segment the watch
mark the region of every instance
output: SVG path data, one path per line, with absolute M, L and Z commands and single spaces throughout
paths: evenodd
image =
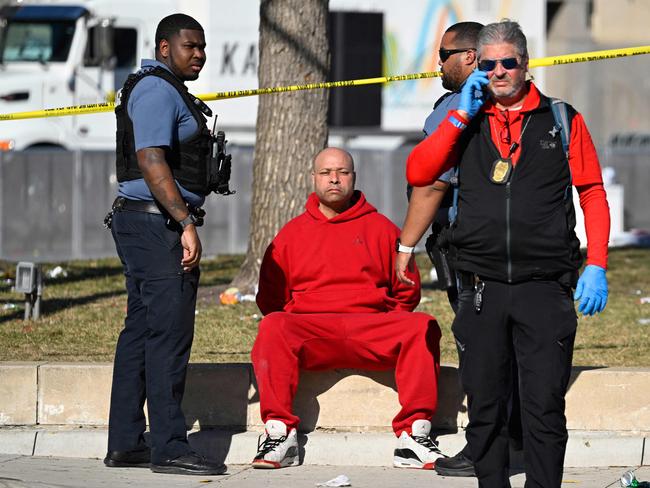
M 398 238 L 396 242 L 396 251 L 399 252 L 404 253 L 413 254 L 415 250 L 415 246 L 412 247 L 408 246 L 402 245 L 399 238 Z
M 183 230 L 189 225 L 192 224 L 196 224 L 197 220 L 197 218 L 191 213 L 189 213 L 187 217 L 178 222 L 180 226 L 181 226 Z

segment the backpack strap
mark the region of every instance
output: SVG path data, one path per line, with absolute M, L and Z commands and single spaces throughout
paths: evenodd
M 569 149 L 571 134 L 571 126 L 569 119 L 566 103 L 558 98 L 551 98 L 551 108 L 556 124 L 560 130 L 560 135 L 563 147 L 567 160 L 569 159 Z
M 450 184 L 452 188 L 452 205 L 449 209 L 448 214 L 449 221 L 451 225 L 456 219 L 458 208 L 459 182 L 459 164 L 454 167 L 453 175 L 450 180 Z
M 571 168 L 569 163 L 568 165 L 569 157 L 569 149 L 571 137 L 571 126 L 569 119 L 566 103 L 560 99 L 554 98 L 550 98 L 550 103 L 556 126 L 560 131 L 560 135 L 570 174 L 571 174 Z M 565 191 L 565 200 L 571 199 L 572 195 L 572 185 L 569 185 Z

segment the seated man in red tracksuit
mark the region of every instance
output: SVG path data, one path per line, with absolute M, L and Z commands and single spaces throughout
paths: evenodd
M 401 409 L 393 420 L 393 428 L 398 438 L 394 456 L 394 466 L 431 469 L 442 455 L 430 438 L 431 418 L 437 406 L 437 388 L 440 330 L 434 317 L 413 311 L 420 301 L 419 273 L 415 267 L 408 272 L 417 285 L 413 287 L 400 283 L 394 270 L 395 249 L 400 230 L 366 201 L 362 192 L 354 190 L 355 176 L 352 155 L 340 149 L 327 147 L 315 157 L 312 170 L 314 191 L 307 200 L 305 212 L 292 220 L 282 228 L 267 249 L 261 267 L 257 303 L 264 316 L 251 354 L 258 385 L 262 419 L 265 423 L 266 437 L 252 463 L 255 468 L 277 468 L 298 465 L 297 427 L 300 419 L 292 413 L 292 402 L 298 385 L 299 369 L 318 370 L 345 368 L 384 370 L 395 368 L 395 377 Z

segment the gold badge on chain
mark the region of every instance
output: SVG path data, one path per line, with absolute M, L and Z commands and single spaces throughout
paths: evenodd
M 505 184 L 508 180 L 512 170 L 512 160 L 509 158 L 499 158 L 493 163 L 490 175 L 490 179 L 493 183 L 498 184 Z

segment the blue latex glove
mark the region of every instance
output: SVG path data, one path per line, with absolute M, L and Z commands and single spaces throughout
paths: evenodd
M 476 69 L 472 73 L 467 79 L 462 88 L 460 95 L 460 99 L 458 109 L 467 112 L 469 119 L 473 118 L 479 111 L 485 100 L 485 96 L 482 88 L 489 83 L 487 73 Z
M 574 300 L 580 300 L 578 311 L 585 315 L 591 315 L 602 312 L 605 308 L 608 296 L 608 287 L 605 269 L 596 265 L 587 265 L 579 279 L 574 296 Z

